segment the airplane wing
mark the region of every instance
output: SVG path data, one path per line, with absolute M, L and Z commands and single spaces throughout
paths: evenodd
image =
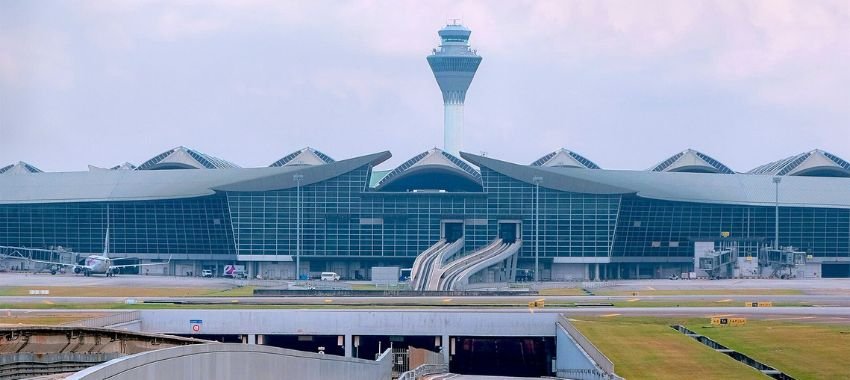
M 118 269 L 136 267 L 150 266 L 165 265 L 169 264 L 171 259 L 171 255 L 168 260 L 166 262 L 150 263 L 135 264 L 115 265 L 110 265 L 111 270 L 112 269 Z

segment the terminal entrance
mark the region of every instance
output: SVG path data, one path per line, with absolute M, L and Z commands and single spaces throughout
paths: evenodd
M 406 349 L 410 347 L 425 349 L 433 351 L 439 351 L 440 344 L 439 337 L 431 336 L 353 336 L 353 346 L 352 356 L 359 358 L 373 360 L 381 353 L 391 346 L 395 349 Z
M 822 278 L 850 278 L 850 264 L 828 264 L 824 263 L 822 266 Z
M 450 362 L 450 372 L 459 374 L 476 375 L 530 377 L 553 376 L 552 365 L 556 350 L 555 337 L 452 337 Z
M 454 242 L 462 238 L 463 234 L 464 226 L 462 222 L 458 221 L 443 221 L 441 234 L 443 239 L 450 243 Z
M 500 221 L 498 225 L 498 237 L 506 243 L 515 243 L 520 235 L 520 228 L 521 224 L 517 222 L 502 222 Z
M 345 350 L 343 344 L 343 336 L 331 335 L 263 335 L 263 345 L 309 352 L 341 356 L 345 356 Z

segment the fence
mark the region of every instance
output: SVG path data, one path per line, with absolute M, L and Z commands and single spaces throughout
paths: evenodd
M 424 376 L 428 375 L 444 373 L 448 373 L 448 364 L 424 364 L 412 370 L 405 372 L 398 377 L 397 380 L 416 380 Z
M 74 327 L 90 327 L 94 328 L 111 326 L 140 320 L 141 316 L 139 311 L 131 311 L 127 312 L 117 313 L 104 316 L 66 323 L 61 326 Z

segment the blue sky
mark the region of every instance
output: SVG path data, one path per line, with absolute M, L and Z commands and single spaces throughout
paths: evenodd
M 436 31 L 451 18 L 460 18 L 472 31 L 471 43 L 484 58 L 467 96 L 463 150 L 525 164 L 561 146 L 581 153 L 604 168 L 644 169 L 685 148 L 699 149 L 738 171 L 818 147 L 850 160 L 850 1 L 426 1 L 121 1 L 36 2 L 0 0 L 0 165 L 24 160 L 46 171 L 86 171 L 86 165 L 113 166 L 127 161 L 137 164 L 179 144 L 249 167 L 264 166 L 307 145 L 340 159 L 389 149 L 394 157 L 381 167 L 390 168 L 423 151 L 442 144 L 442 101 L 425 57 L 439 42 Z

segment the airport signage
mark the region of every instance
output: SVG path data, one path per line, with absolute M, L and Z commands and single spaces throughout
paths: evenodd
M 769 302 L 747 302 L 745 303 L 745 307 L 773 307 L 773 303 L 768 301 Z
M 544 300 L 536 300 L 534 301 L 528 302 L 528 307 L 531 308 L 543 308 L 544 306 Z
M 738 318 L 718 317 L 711 317 L 711 325 L 722 326 L 742 326 L 746 324 L 746 318 L 736 317 Z
M 203 322 L 202 320 L 189 320 L 192 331 L 196 333 L 199 332 L 200 332 Z

